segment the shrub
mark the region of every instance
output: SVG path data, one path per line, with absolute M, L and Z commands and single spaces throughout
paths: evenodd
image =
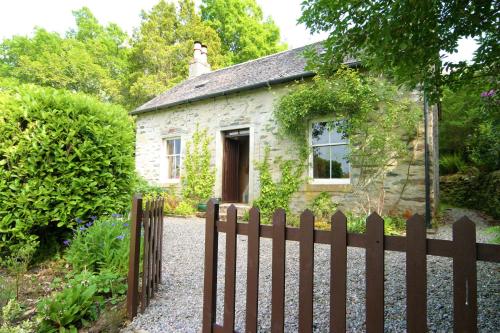
M 321 192 L 313 201 L 310 208 L 312 211 L 317 221 L 325 223 L 330 223 L 330 219 L 332 215 L 333 215 L 337 208 L 338 204 L 334 203 L 331 196 L 328 192 Z
M 37 306 L 38 314 L 42 320 L 38 332 L 55 332 L 58 330 L 64 332 L 61 328 L 76 332 L 76 328 L 84 326 L 97 318 L 99 307 L 102 301 L 101 297 L 96 296 L 97 288 L 95 285 L 87 286 L 77 284 L 54 294 L 50 297 L 45 298 L 40 301 Z
M 61 90 L 24 85 L 15 90 L 11 89 L 0 91 L 0 228 L 1 232 L 0 254 L 15 251 L 15 245 L 43 237 L 61 237 L 76 224 L 75 217 L 86 217 L 124 209 L 129 206 L 131 187 L 134 177 L 134 133 L 132 120 L 121 107 L 99 102 L 95 99 L 84 95 Z
M 68 282 L 67 287 L 71 288 L 80 285 L 87 287 L 95 286 L 96 290 L 96 294 L 104 297 L 110 300 L 111 303 L 115 304 L 124 297 L 127 291 L 127 284 L 124 276 L 110 270 L 105 270 L 97 274 L 87 271 L 83 271 L 76 274 L 71 277 Z
M 439 164 L 439 170 L 442 175 L 452 174 L 463 171 L 466 169 L 466 164 L 463 160 L 461 156 L 455 153 L 456 154 L 445 154 L 441 156 L 440 155 Z
M 74 271 L 78 271 L 87 270 L 91 272 L 99 272 L 104 270 L 118 273 L 122 276 L 126 276 L 128 269 L 129 241 L 130 237 L 129 226 L 128 222 L 118 216 L 114 217 L 110 217 L 97 220 L 93 222 L 90 219 L 86 224 L 84 220 L 79 220 L 79 226 L 75 231 L 73 239 L 65 241 L 69 246 L 65 255 L 66 259 L 71 265 Z
M 184 161 L 185 174 L 183 178 L 182 194 L 185 199 L 193 200 L 195 202 L 206 202 L 213 194 L 213 190 L 215 183 L 215 169 L 210 165 L 211 161 L 211 155 L 209 147 L 210 141 L 211 140 L 206 129 L 201 130 L 197 127 L 192 137 L 192 141 L 187 143 L 186 154 Z
M 175 209 L 174 211 L 174 215 L 187 216 L 192 216 L 196 213 L 196 209 L 194 207 L 193 202 L 192 202 L 188 200 L 183 200 L 185 201 L 181 201 Z

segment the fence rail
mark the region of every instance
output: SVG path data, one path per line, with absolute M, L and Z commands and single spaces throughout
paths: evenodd
M 369 215 L 365 234 L 347 233 L 347 219 L 340 210 L 332 216 L 332 227 L 330 231 L 314 230 L 314 215 L 306 210 L 300 217 L 300 228 L 286 227 L 285 210 L 277 209 L 273 216 L 272 226 L 260 224 L 259 209 L 251 208 L 248 223 L 237 223 L 237 211 L 233 205 L 227 209 L 227 222 L 219 222 L 219 206 L 215 200 L 210 200 L 206 216 L 204 292 L 202 332 L 233 332 L 235 320 L 235 286 L 237 249 L 236 242 L 237 235 L 248 235 L 246 321 L 246 332 L 257 332 L 259 257 L 260 238 L 272 238 L 272 259 L 271 332 L 284 332 L 285 266 L 286 240 L 299 241 L 299 332 L 313 332 L 313 295 L 314 243 L 331 245 L 330 291 L 330 332 L 346 332 L 346 303 L 347 247 L 366 248 L 366 332 L 384 332 L 384 254 L 386 250 L 406 252 L 407 332 L 423 332 L 427 330 L 427 260 L 426 255 L 449 257 L 453 259 L 454 331 L 467 332 L 477 332 L 477 295 L 476 260 L 500 262 L 500 245 L 476 243 L 475 224 L 465 217 L 453 224 L 453 240 L 426 239 L 425 221 L 421 215 L 415 215 L 407 221 L 406 237 L 384 235 L 383 219 L 376 214 Z M 218 232 L 226 233 L 225 283 L 223 325 L 216 323 Z
M 161 281 L 162 253 L 163 219 L 164 198 L 160 198 L 145 200 L 144 203 L 141 195 L 135 195 L 132 202 L 130 250 L 128 280 L 127 303 L 127 315 L 131 321 L 137 314 L 139 302 L 141 306 L 141 313 L 145 310 L 158 287 L 158 285 Z M 140 271 L 141 251 L 141 232 L 143 232 L 144 238 L 142 249 L 142 275 Z M 141 292 L 139 292 L 139 278 L 141 281 Z

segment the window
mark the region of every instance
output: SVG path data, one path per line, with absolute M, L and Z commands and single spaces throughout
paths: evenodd
M 180 168 L 181 158 L 180 160 L 181 152 L 181 142 L 180 138 L 176 138 L 172 139 L 165 139 L 166 151 L 166 176 L 167 180 L 176 180 L 180 178 Z
M 311 175 L 314 182 L 319 183 L 348 184 L 350 176 L 350 166 L 347 160 L 348 146 L 348 140 L 342 133 L 339 128 L 339 123 L 331 121 L 323 121 L 321 122 L 312 122 L 311 127 L 312 165 Z

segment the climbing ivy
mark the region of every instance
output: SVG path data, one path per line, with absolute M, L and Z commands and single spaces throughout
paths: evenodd
M 410 98 L 409 94 L 403 91 L 384 78 L 367 75 L 361 75 L 358 71 L 342 66 L 333 76 L 329 77 L 321 75 L 316 76 L 310 84 L 296 84 L 290 93 L 282 97 L 278 102 L 274 113 L 281 133 L 296 142 L 303 155 L 307 156 L 309 152 L 307 142 L 309 121 L 321 117 L 330 116 L 334 122 L 349 140 L 349 152 L 347 157 L 352 166 L 360 170 L 358 184 L 366 186 L 382 176 L 393 161 L 408 158 L 411 153 L 408 149 L 408 144 L 416 135 L 421 113 L 415 102 Z
M 260 191 L 260 197 L 254 201 L 254 205 L 260 209 L 261 216 L 263 223 L 270 223 L 274 211 L 278 208 L 282 208 L 289 212 L 289 204 L 292 196 L 299 188 L 303 180 L 304 161 L 299 162 L 291 160 L 284 160 L 278 159 L 272 162 L 278 163 L 281 175 L 277 181 L 273 179 L 271 171 L 271 165 L 269 159 L 269 147 L 266 147 L 263 161 L 257 163 L 256 169 L 259 171 Z
M 211 155 L 209 147 L 210 141 L 211 141 L 206 129 L 199 129 L 199 126 L 197 125 L 191 141 L 187 143 L 186 150 L 186 154 L 184 162 L 184 166 L 185 170 L 183 178 L 182 194 L 184 198 L 196 202 L 206 202 L 212 195 L 215 182 L 215 170 L 213 166 L 211 166 Z

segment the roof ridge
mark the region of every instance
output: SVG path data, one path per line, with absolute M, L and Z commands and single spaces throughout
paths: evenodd
M 219 72 L 225 70 L 230 69 L 243 65 L 253 62 L 255 62 L 264 59 L 269 58 L 280 55 L 281 54 L 306 48 L 307 47 L 317 44 L 321 44 L 323 42 L 322 41 L 318 42 L 317 42 L 290 49 L 267 55 L 259 58 L 251 59 L 241 63 L 235 64 L 209 72 L 200 75 L 192 78 L 189 78 L 183 82 L 188 81 L 192 79 L 198 78 L 209 75 L 213 73 Z

